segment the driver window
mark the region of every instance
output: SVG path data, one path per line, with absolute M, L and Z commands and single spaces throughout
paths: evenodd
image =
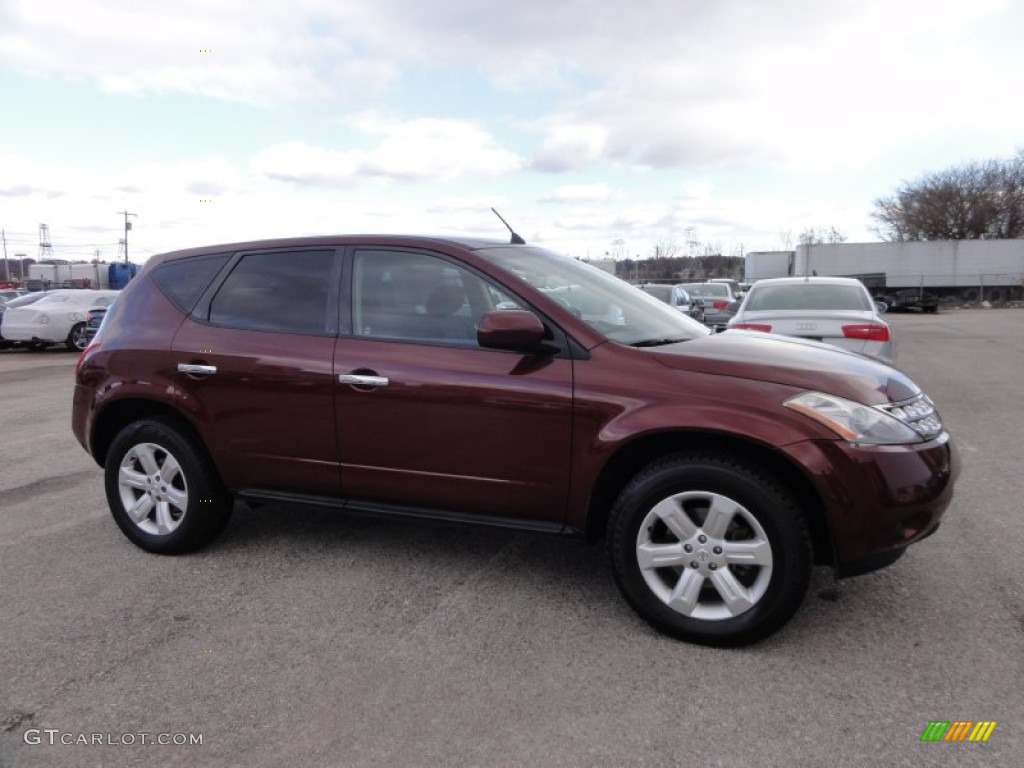
M 519 304 L 503 292 L 466 269 L 436 256 L 410 251 L 357 250 L 354 258 L 352 307 L 354 336 L 471 347 L 477 347 L 476 326 L 482 313 L 496 309 L 519 308 Z

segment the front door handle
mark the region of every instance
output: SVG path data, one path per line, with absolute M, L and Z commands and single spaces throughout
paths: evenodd
M 179 363 L 177 366 L 178 373 L 179 372 L 194 376 L 209 376 L 217 373 L 217 367 L 210 365 Z
M 379 388 L 388 386 L 390 380 L 386 377 L 373 375 L 349 374 L 342 374 L 338 377 L 340 383 L 347 384 L 359 387 L 374 388 Z

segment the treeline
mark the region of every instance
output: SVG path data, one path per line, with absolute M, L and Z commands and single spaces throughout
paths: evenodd
M 657 256 L 646 259 L 625 259 L 616 262 L 616 276 L 634 282 L 661 281 L 693 282 L 714 278 L 733 278 L 742 281 L 744 269 L 744 258 L 739 256 L 705 255 L 704 256 L 678 257 Z

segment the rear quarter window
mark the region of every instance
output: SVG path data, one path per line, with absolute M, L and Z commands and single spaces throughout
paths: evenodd
M 187 313 L 192 311 L 202 294 L 231 256 L 226 253 L 173 261 L 163 264 L 154 271 L 153 278 L 162 292 L 174 303 Z

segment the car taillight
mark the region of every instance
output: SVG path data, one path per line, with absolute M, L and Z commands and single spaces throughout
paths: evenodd
M 77 381 L 80 374 L 81 368 L 86 357 L 95 349 L 99 347 L 100 343 L 99 337 L 95 336 L 82 352 L 77 360 L 75 373 Z
M 724 300 L 714 300 L 712 303 L 713 309 L 720 310 L 724 309 L 728 306 L 729 302 Z
M 846 325 L 842 326 L 842 331 L 845 338 L 860 339 L 871 341 L 884 342 L 889 341 L 890 337 L 890 331 L 888 326 L 879 324 L 870 324 L 864 324 Z
M 747 323 L 737 323 L 729 326 L 730 329 L 740 329 L 764 332 L 771 332 L 772 328 L 771 324 Z

